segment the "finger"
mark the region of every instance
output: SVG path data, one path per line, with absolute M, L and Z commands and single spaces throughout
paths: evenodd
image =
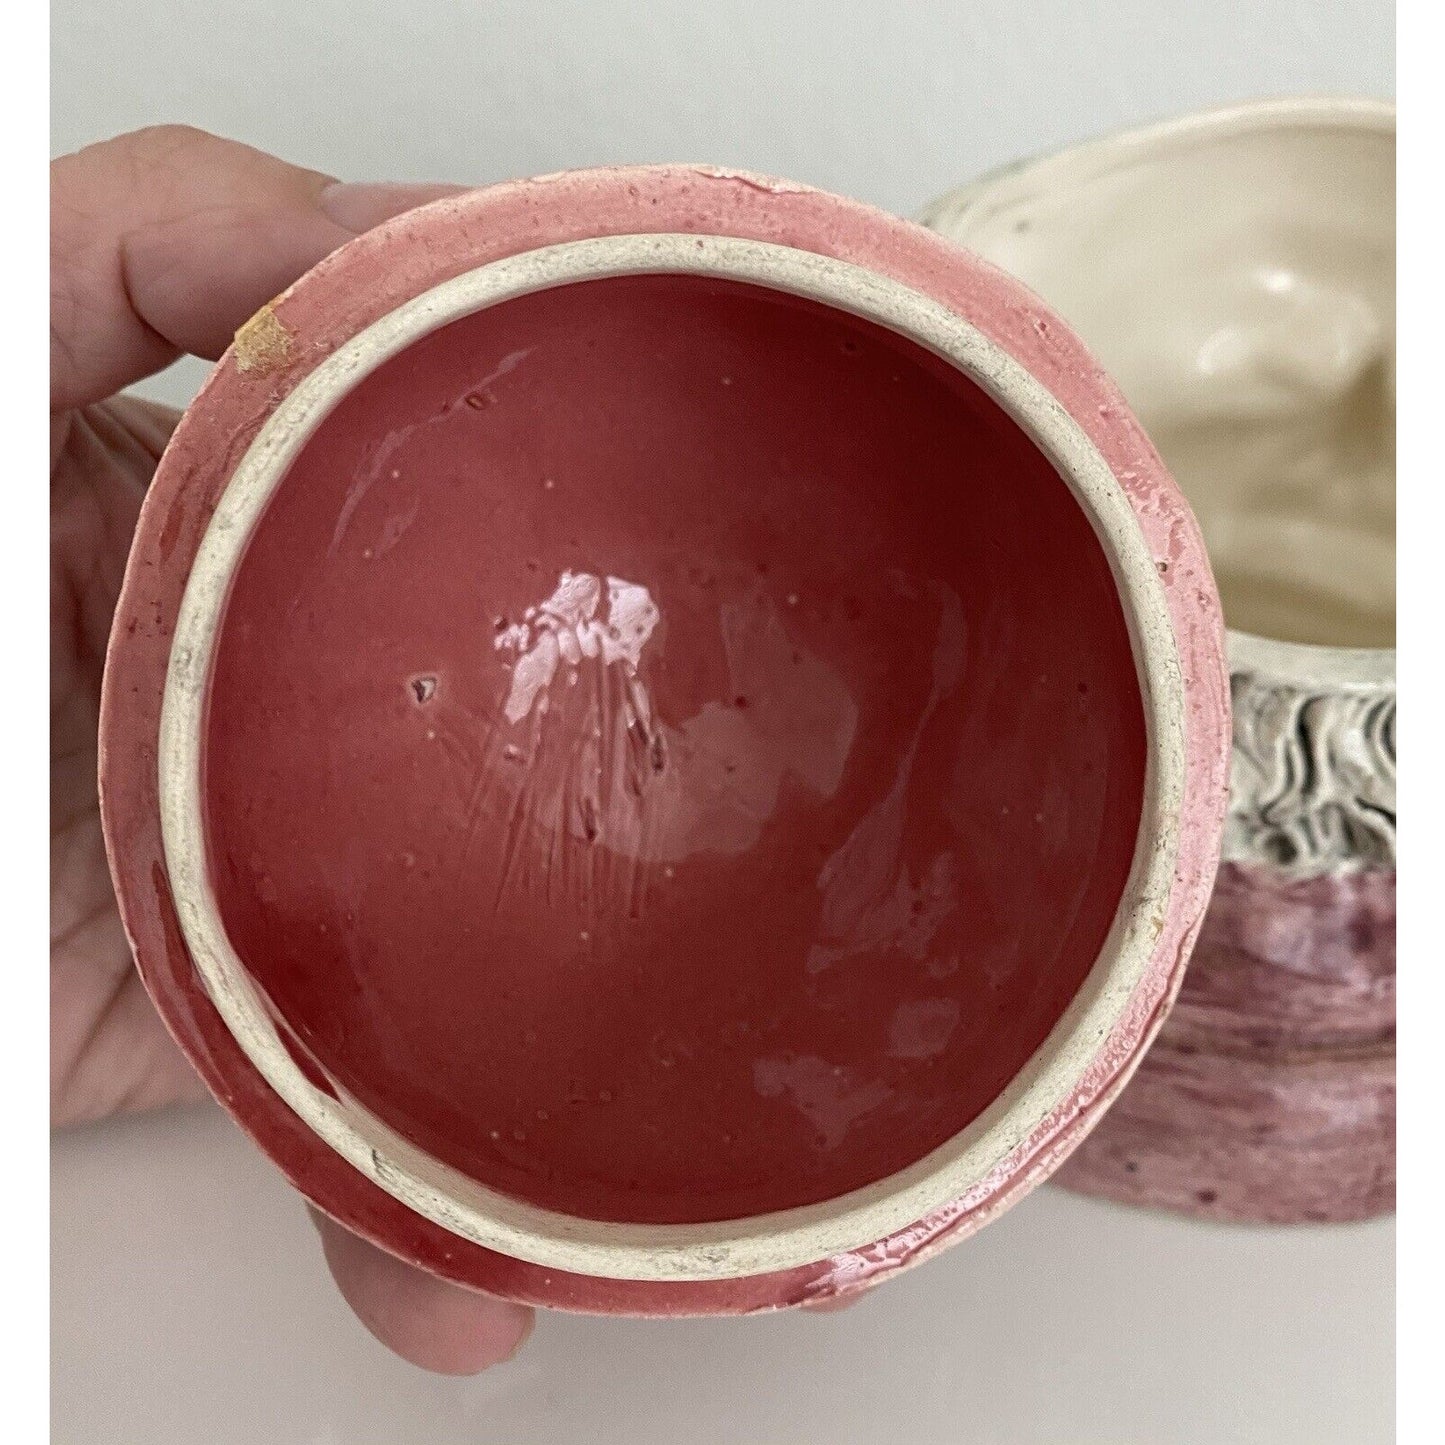
M 310 1214 L 321 1236 L 325 1257 L 342 1295 L 366 1328 L 381 1342 L 403 1358 L 423 1368 L 444 1374 L 471 1375 L 511 1359 L 531 1333 L 535 1316 L 530 1308 L 477 1293 L 434 1277 L 399 1260 L 348 1231 L 313 1208 Z
M 51 411 L 92 403 L 164 367 L 184 352 L 215 359 L 249 317 L 337 246 L 392 216 L 463 188 L 452 186 L 347 186 L 240 144 L 185 127 L 157 127 L 99 144 L 51 163 Z

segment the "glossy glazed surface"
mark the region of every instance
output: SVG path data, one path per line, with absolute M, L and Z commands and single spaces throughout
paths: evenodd
M 1358 123 L 1343 102 L 1334 114 L 1301 101 L 1294 115 L 1283 105 L 1242 111 L 1240 124 L 1191 117 L 1170 130 L 1103 140 L 986 181 L 932 207 L 927 222 L 1025 281 L 1076 326 L 1120 384 L 1200 517 L 1231 628 L 1288 641 L 1347 648 L 1393 648 L 1395 593 L 1395 142 L 1393 125 Z
M 723 1219 L 825 1199 L 908 1165 L 972 1120 L 1039 1045 L 1091 966 L 1118 903 L 1137 833 L 1144 757 L 1142 710 L 1115 584 L 1086 519 L 1051 466 L 997 406 L 947 364 L 884 330 L 794 298 L 698 277 L 596 281 L 515 300 L 447 327 L 384 366 L 340 404 L 293 467 L 246 552 L 218 650 L 207 749 L 209 828 L 220 903 L 231 939 L 293 1031 L 336 1084 L 438 1157 L 529 1201 L 589 1217 L 652 1223 Z

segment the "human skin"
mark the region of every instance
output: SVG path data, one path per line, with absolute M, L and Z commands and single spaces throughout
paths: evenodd
M 451 186 L 349 185 L 191 128 L 166 126 L 136 132 L 58 159 L 51 166 L 51 1112 L 55 1128 L 204 1097 L 204 1086 L 172 1042 L 142 987 L 120 922 L 104 852 L 97 792 L 97 723 L 106 643 L 140 504 L 178 414 L 119 392 L 185 355 L 219 358 L 240 325 L 334 248 L 399 213 L 459 189 Z M 374 1336 L 412 1363 L 444 1373 L 474 1374 L 514 1355 L 532 1329 L 532 1310 L 444 1283 L 395 1259 L 313 1211 L 327 1263 L 344 1298 Z

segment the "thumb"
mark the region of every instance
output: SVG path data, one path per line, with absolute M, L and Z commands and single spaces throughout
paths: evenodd
M 439 185 L 343 185 L 240 144 L 185 127 L 166 126 L 135 132 L 56 160 L 51 166 L 51 412 L 94 402 L 164 367 L 182 353 L 218 358 L 243 322 L 337 246 L 394 215 L 465 188 Z
M 535 1321 L 532 1309 L 478 1293 L 433 1277 L 397 1259 L 343 1228 L 313 1207 L 308 1210 L 320 1234 L 326 1261 L 344 1298 L 365 1327 L 396 1354 L 423 1368 L 446 1374 L 474 1374 L 511 1358 L 527 1340 Z

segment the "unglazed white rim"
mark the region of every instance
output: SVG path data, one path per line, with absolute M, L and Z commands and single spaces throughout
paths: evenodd
M 793 248 L 737 238 L 650 234 L 615 236 L 550 246 L 494 262 L 444 282 L 370 324 L 305 377 L 268 418 L 228 482 L 197 553 L 180 608 L 168 664 L 159 735 L 159 798 L 164 849 L 180 926 L 205 989 L 237 1043 L 272 1088 L 326 1143 L 375 1184 L 427 1219 L 483 1247 L 542 1266 L 602 1278 L 659 1281 L 723 1280 L 774 1272 L 867 1246 L 972 1193 L 1067 1099 L 1118 1022 L 1148 967 L 1170 903 L 1185 777 L 1185 703 L 1180 660 L 1163 586 L 1136 518 L 1109 467 L 1072 417 L 1021 365 L 939 301 L 861 267 Z M 951 362 L 1003 405 L 1053 463 L 1088 515 L 1114 573 L 1132 641 L 1149 741 L 1142 816 L 1132 869 L 1110 932 L 1081 990 L 1035 1054 L 996 1100 L 964 1130 L 908 1168 L 828 1202 L 731 1221 L 665 1226 L 597 1222 L 536 1207 L 492 1190 L 421 1151 L 353 1101 L 332 1097 L 308 1082 L 279 1037 L 270 1010 L 226 937 L 206 865 L 200 762 L 211 655 L 234 570 L 267 502 L 296 456 L 340 398 L 385 361 L 445 323 L 515 297 L 581 280 L 661 272 L 732 279 L 815 300 L 889 328 Z
M 1099 136 L 1070 147 L 999 168 L 940 197 L 924 209 L 925 225 L 946 208 L 951 211 L 1003 196 L 1006 188 L 1075 174 L 1082 166 L 1096 180 L 1109 166 L 1162 157 L 1196 145 L 1269 130 L 1311 127 L 1393 136 L 1397 128 L 1396 106 L 1390 101 L 1353 97 L 1304 96 L 1274 98 L 1210 109 Z M 1232 674 L 1249 673 L 1267 684 L 1316 692 L 1322 687 L 1347 691 L 1383 692 L 1395 688 L 1397 651 L 1393 648 L 1343 648 L 1324 644 L 1291 642 L 1231 628 L 1227 632 L 1228 661 Z M 968 245 L 967 236 L 958 238 L 958 244 Z

